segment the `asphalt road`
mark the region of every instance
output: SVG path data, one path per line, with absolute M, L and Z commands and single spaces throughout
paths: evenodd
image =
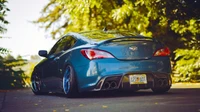
M 34 95 L 30 89 L 26 89 L 6 91 L 0 91 L 0 112 L 200 112 L 200 88 L 175 89 L 173 88 L 166 94 L 153 94 L 150 90 L 140 91 L 135 93 L 127 92 L 109 92 L 87 93 L 83 94 L 78 98 L 67 98 L 60 94 L 54 94 L 44 95 L 38 96 Z

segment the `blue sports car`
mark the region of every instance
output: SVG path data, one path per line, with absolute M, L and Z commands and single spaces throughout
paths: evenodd
M 159 41 L 154 38 L 147 37 L 139 35 L 126 31 L 87 31 L 89 32 L 73 33 L 69 33 L 65 35 L 60 39 L 57 42 L 48 53 L 46 50 L 40 50 L 39 53 L 40 56 L 45 57 L 38 65 L 36 65 L 32 73 L 31 80 L 32 89 L 33 93 L 37 95 L 42 94 L 46 94 L 50 92 L 63 93 L 68 97 L 75 97 L 78 93 L 92 91 L 96 91 L 119 90 L 123 89 L 128 90 L 151 89 L 156 93 L 162 93 L 167 92 L 170 88 L 172 83 L 170 75 L 171 73 L 170 57 L 170 52 L 169 48 Z M 100 38 L 104 40 L 99 41 Z

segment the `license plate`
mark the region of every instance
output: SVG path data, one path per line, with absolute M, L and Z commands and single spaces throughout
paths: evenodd
M 146 74 L 138 74 L 136 75 L 129 75 L 129 80 L 130 84 L 147 84 L 147 81 Z

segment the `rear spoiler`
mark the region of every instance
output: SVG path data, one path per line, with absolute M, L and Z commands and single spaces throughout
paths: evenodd
M 99 43 L 98 42 L 98 46 L 99 46 L 103 44 L 114 42 L 121 41 L 131 41 L 129 40 L 134 41 L 141 41 L 139 40 L 148 41 L 156 41 L 156 39 L 151 37 L 147 37 L 140 35 L 136 35 L 138 36 L 127 36 L 115 38 L 110 39 L 103 41 Z

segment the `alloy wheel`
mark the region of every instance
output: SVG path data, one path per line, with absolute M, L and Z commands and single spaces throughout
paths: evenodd
M 35 77 L 34 75 L 34 78 L 32 82 L 32 85 L 35 92 L 37 92 L 41 90 L 40 88 L 41 84 L 41 82 L 40 78 L 36 75 Z
M 71 72 L 70 68 L 71 69 L 72 68 L 68 67 L 67 68 L 64 74 L 63 81 L 63 85 L 64 93 L 67 94 L 68 94 L 68 93 L 70 90 L 70 84 L 71 76 L 70 78 Z

